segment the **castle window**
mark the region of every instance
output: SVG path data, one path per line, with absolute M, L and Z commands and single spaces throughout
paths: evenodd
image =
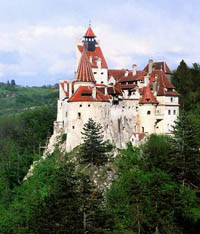
M 150 115 L 151 113 L 151 111 L 147 111 L 147 115 Z
M 72 126 L 72 129 L 75 129 L 75 126 Z
M 82 104 L 80 104 L 79 107 L 82 107 Z
M 88 104 L 88 107 L 90 107 L 90 104 Z
M 170 101 L 171 99 L 171 102 L 173 102 L 173 98 L 171 97 Z
M 144 127 L 142 127 L 142 132 L 144 132 Z
M 81 113 L 79 111 L 78 113 L 78 117 L 80 120 L 81 116 Z
M 176 110 L 173 111 L 174 115 L 176 115 Z
M 171 115 L 171 110 L 168 110 L 168 115 Z

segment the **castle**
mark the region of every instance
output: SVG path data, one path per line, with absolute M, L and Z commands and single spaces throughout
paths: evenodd
M 81 133 L 84 124 L 91 118 L 102 125 L 104 132 L 104 138 L 109 140 L 118 147 L 125 147 L 127 142 L 131 141 L 135 145 L 139 144 L 148 135 L 154 133 L 158 133 L 170 134 L 171 128 L 179 113 L 179 105 L 178 103 L 179 95 L 170 81 L 171 71 L 165 62 L 155 62 L 151 59 L 143 70 L 137 70 L 137 65 L 133 64 L 132 69 L 109 69 L 99 43 L 90 25 L 83 38 L 77 43 L 76 50 L 76 61 L 75 80 L 62 80 L 59 84 L 59 96 L 57 114 L 57 119 L 54 124 L 54 132 L 63 131 L 66 135 L 66 151 L 69 152 L 82 142 Z

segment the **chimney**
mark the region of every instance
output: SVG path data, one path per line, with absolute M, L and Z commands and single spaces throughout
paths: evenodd
M 97 67 L 100 68 L 101 68 L 101 58 L 98 58 L 97 61 Z
M 69 99 L 72 95 L 72 81 L 69 81 Z
M 95 100 L 96 98 L 96 87 L 95 85 L 92 89 L 92 96 Z
M 149 74 L 151 74 L 153 69 L 153 61 L 154 60 L 150 59 L 148 65 L 148 70 Z
M 128 75 L 128 71 L 129 72 L 127 68 L 125 72 L 125 77 L 129 76 Z
M 89 60 L 92 65 L 92 56 L 91 57 L 90 55 Z
M 157 94 L 158 86 L 157 88 L 158 84 L 157 81 L 158 77 L 159 76 L 155 75 L 155 81 L 153 83 L 153 91 L 154 95 L 158 95 Z
M 137 66 L 138 65 L 134 64 L 132 66 L 132 75 L 135 76 L 137 72 Z
M 106 87 L 105 85 L 105 89 L 103 90 L 105 90 L 104 94 L 107 95 L 108 95 L 107 85 Z

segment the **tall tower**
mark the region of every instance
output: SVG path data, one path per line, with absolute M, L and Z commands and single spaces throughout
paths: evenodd
M 89 26 L 82 40 L 78 41 L 78 43 L 76 49 L 76 73 L 78 69 L 78 65 L 80 60 L 81 54 L 83 51 L 83 49 L 86 49 L 86 53 L 92 68 L 92 71 L 95 79 L 98 84 L 103 84 L 107 85 L 108 83 L 108 67 L 105 59 L 100 46 L 96 39 L 96 36 L 93 31 L 91 27 L 92 26 Z

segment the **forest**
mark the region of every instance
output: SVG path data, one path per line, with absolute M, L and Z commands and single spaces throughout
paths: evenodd
M 61 154 L 58 146 L 53 154 L 49 155 L 45 160 L 41 160 L 42 152 L 41 146 L 45 146 L 53 130 L 53 122 L 56 118 L 56 105 L 57 91 L 47 87 L 35 88 L 18 87 L 12 84 L 1 84 L 0 89 L 0 144 L 0 233 L 19 234 L 41 234 L 45 233 L 74 234 L 84 233 L 94 234 L 98 233 L 109 234 L 187 234 L 200 233 L 200 65 L 195 63 L 190 67 L 182 60 L 177 69 L 173 72 L 171 80 L 180 95 L 180 115 L 173 129 L 172 136 L 152 134 L 142 146 L 134 147 L 129 142 L 126 149 L 118 149 L 109 143 L 103 141 L 101 125 L 90 119 L 82 131 L 84 142 L 70 153 Z M 33 162 L 40 159 L 40 163 L 35 166 L 34 173 L 27 180 L 23 180 Z M 8 89 L 15 89 L 16 97 L 5 96 Z M 107 184 L 103 174 L 112 176 L 112 183 Z M 21 101 L 26 98 L 19 99 L 19 95 L 29 95 L 29 101 Z M 99 178 L 99 186 L 95 183 L 94 174 Z M 39 94 L 40 98 L 36 98 Z

